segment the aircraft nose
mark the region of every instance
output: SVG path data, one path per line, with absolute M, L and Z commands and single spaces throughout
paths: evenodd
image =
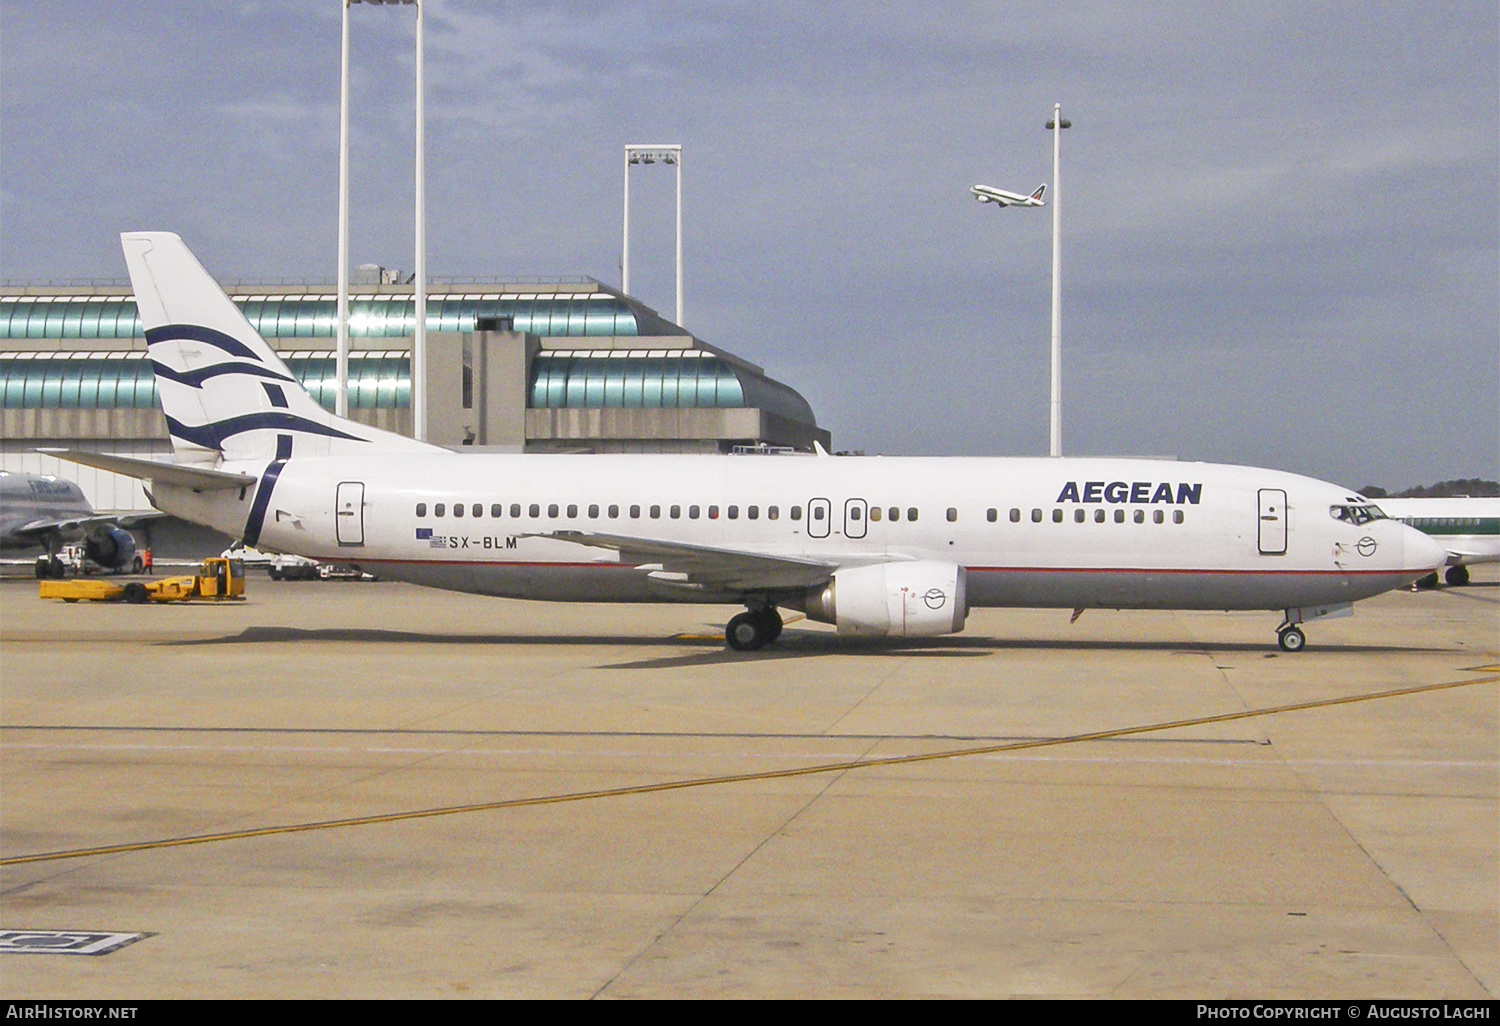
M 1429 536 L 1413 527 L 1405 526 L 1404 555 L 1404 569 L 1410 571 L 1434 572 L 1440 569 L 1446 564 L 1448 555 L 1447 550 Z

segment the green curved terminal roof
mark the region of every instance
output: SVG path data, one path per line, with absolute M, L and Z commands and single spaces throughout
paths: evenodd
M 543 336 L 636 336 L 642 331 L 636 312 L 625 299 L 605 292 L 506 296 L 435 296 L 427 299 L 427 324 L 429 332 L 471 332 L 481 318 L 512 318 L 515 330 Z M 142 337 L 135 301 L 127 297 L 22 297 L 0 297 L 0 339 L 132 339 Z M 326 296 L 262 296 L 252 294 L 233 298 L 252 325 L 266 338 L 332 338 L 336 335 L 337 299 Z M 415 300 L 400 296 L 350 297 L 350 337 L 398 337 L 414 334 Z

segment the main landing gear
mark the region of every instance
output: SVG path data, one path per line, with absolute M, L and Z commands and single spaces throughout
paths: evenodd
M 747 651 L 756 650 L 776 640 L 782 631 L 783 622 L 774 605 L 752 607 L 730 619 L 725 628 L 726 640 L 729 647 L 737 651 Z
M 1470 580 L 1470 574 L 1466 566 L 1461 564 L 1449 567 L 1446 571 L 1444 576 L 1446 583 L 1452 586 L 1463 586 L 1468 584 Z

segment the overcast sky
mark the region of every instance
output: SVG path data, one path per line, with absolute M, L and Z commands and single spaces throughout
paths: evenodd
M 685 149 L 686 327 L 802 391 L 839 447 L 889 454 L 1038 455 L 1046 453 L 1051 211 L 981 207 L 966 192 L 977 181 L 1027 193 L 1051 177 L 1051 104 L 1075 123 L 1063 136 L 1064 454 L 1164 455 L 1269 466 L 1392 489 L 1446 478 L 1500 475 L 1500 19 L 1495 2 L 1204 3 L 536 3 L 427 0 L 429 272 L 433 275 L 585 274 L 619 284 L 622 144 L 679 142 Z M 125 276 L 117 235 L 123 230 L 175 230 L 219 278 L 333 280 L 336 270 L 339 0 L 165 0 L 150 4 L 0 0 L 0 276 L 15 282 Z M 412 268 L 413 17 L 409 9 L 353 8 L 352 262 Z M 657 167 L 637 170 L 632 192 L 634 292 L 672 315 L 672 174 Z

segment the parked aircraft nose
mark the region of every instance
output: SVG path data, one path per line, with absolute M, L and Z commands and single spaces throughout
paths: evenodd
M 1426 534 L 1414 528 L 1406 526 L 1403 550 L 1404 554 L 1404 569 L 1408 571 L 1428 573 L 1437 571 L 1447 563 L 1448 551 Z

